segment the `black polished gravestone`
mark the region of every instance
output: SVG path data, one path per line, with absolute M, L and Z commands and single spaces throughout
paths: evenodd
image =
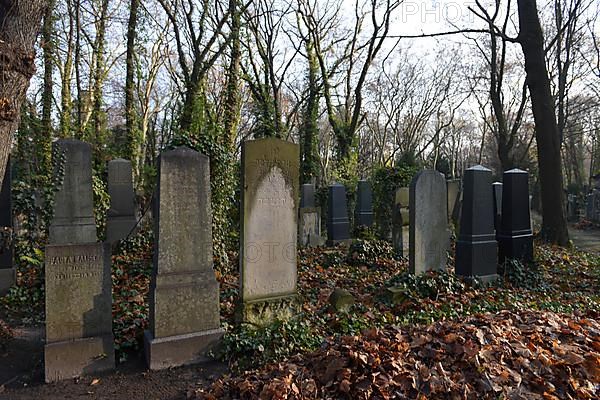
M 494 226 L 497 234 L 500 229 L 501 220 L 502 212 L 502 196 L 503 184 L 500 182 L 494 182 L 492 185 L 493 189 L 494 205 Z
M 137 223 L 135 215 L 134 192 L 132 177 L 132 168 L 131 161 L 123 159 L 115 159 L 108 162 L 108 191 L 110 198 L 110 207 L 107 213 L 106 236 L 106 241 L 112 244 L 120 240 L 127 238 L 132 232 Z
M 316 207 L 315 198 L 315 184 L 301 184 L 301 193 L 300 208 L 312 208 Z
M 374 214 L 373 213 L 373 203 L 371 186 L 369 182 L 364 180 L 358 181 L 357 196 L 357 201 L 355 211 L 355 226 L 365 226 L 369 227 L 373 225 Z
M 492 174 L 490 169 L 477 165 L 466 170 L 463 179 L 463 198 L 460 225 L 460 233 L 456 245 L 456 263 L 455 268 L 456 274 L 476 279 L 487 282 L 497 278 L 497 243 L 495 238 L 494 221 L 493 193 L 491 187 Z
M 4 295 L 15 282 L 15 270 L 13 266 L 12 221 L 11 183 L 11 165 L 9 160 L 7 166 L 0 190 L 0 296 Z
M 332 245 L 349 240 L 350 238 L 350 233 L 349 229 L 350 225 L 347 210 L 347 204 L 345 187 L 340 184 L 334 184 L 329 186 L 328 191 L 328 206 L 327 225 L 328 245 Z
M 513 169 L 503 173 L 502 214 L 499 232 L 497 234 L 497 238 L 499 246 L 499 260 L 501 264 L 507 259 L 515 259 L 527 262 L 533 260 L 533 236 L 531 227 L 529 195 L 528 180 L 528 172 L 517 169 Z

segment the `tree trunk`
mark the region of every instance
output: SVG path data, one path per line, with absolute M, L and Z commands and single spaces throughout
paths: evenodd
M 126 133 L 129 145 L 126 157 L 132 161 L 133 165 L 133 171 L 137 173 L 138 169 L 137 160 L 141 159 L 140 151 L 139 128 L 137 125 L 136 111 L 134 94 L 135 84 L 135 49 L 137 21 L 137 17 L 139 6 L 139 0 L 131 0 L 129 19 L 127 29 L 126 69 L 125 90 L 125 106 L 126 128 Z
M 42 100 L 42 127 L 41 134 L 35 135 L 38 153 L 41 159 L 37 160 L 38 173 L 45 175 L 50 173 L 51 165 L 51 145 L 53 128 L 51 119 L 53 100 L 53 61 L 54 44 L 53 37 L 54 25 L 53 10 L 54 0 L 48 0 L 45 14 L 43 18 L 42 35 L 42 43 L 44 70 Z
M 232 17 L 231 24 L 231 58 L 227 74 L 227 84 L 226 88 L 223 123 L 224 129 L 224 138 L 230 149 L 234 149 L 239 119 L 239 108 L 240 104 L 239 87 L 239 79 L 241 55 L 240 38 L 241 18 L 237 0 L 230 0 L 229 6 Z
M 0 4 L 0 153 L 0 186 L 3 179 L 9 156 L 13 135 L 17 128 L 19 123 L 21 106 L 25 96 L 31 78 L 35 71 L 35 54 L 34 45 L 39 32 L 41 19 L 46 6 L 46 1 L 40 0 L 21 1 L 17 0 L 2 0 Z
M 549 242 L 564 246 L 568 244 L 569 238 L 564 207 L 563 176 L 559 135 L 555 111 L 545 59 L 543 35 L 539 19 L 535 0 L 518 0 L 519 23 L 520 29 L 518 39 L 524 55 L 527 84 L 530 94 L 535 124 L 535 130 L 538 154 L 539 173 L 541 192 L 543 222 L 542 227 L 542 237 Z

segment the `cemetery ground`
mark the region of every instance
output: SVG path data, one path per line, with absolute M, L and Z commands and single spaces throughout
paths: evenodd
M 238 274 L 218 270 L 221 293 L 221 320 L 227 332 L 213 363 L 158 371 L 146 371 L 142 358 L 142 334 L 147 325 L 147 300 L 152 264 L 152 243 L 149 231 L 144 231 L 121 245 L 113 258 L 113 326 L 119 365 L 116 371 L 53 384 L 43 384 L 42 340 L 43 297 L 40 285 L 40 264 L 33 255 L 27 268 L 20 269 L 21 288 L 0 299 L 0 399 L 61 399 L 65 398 L 118 399 L 216 399 L 409 398 L 431 399 L 444 398 L 577 399 L 598 398 L 600 385 L 600 256 L 536 243 L 536 263 L 526 266 L 515 263 L 504 264 L 499 281 L 492 286 L 467 285 L 453 274 L 452 256 L 448 258 L 449 273 L 430 273 L 417 277 L 408 274 L 408 261 L 395 256 L 389 242 L 358 239 L 349 247 L 302 249 L 298 256 L 298 286 L 301 303 L 298 318 L 257 329 L 240 328 L 235 322 L 235 306 L 238 294 Z M 232 255 L 231 270 L 237 270 L 237 260 Z

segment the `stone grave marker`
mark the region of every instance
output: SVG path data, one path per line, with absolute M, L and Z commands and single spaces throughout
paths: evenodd
M 327 224 L 328 245 L 334 245 L 340 243 L 344 243 L 350 240 L 350 225 L 347 208 L 347 203 L 345 187 L 340 184 L 336 183 L 328 187 L 328 201 Z
M 91 145 L 71 139 L 56 142 L 54 155 L 62 158 L 64 174 L 63 182 L 57 193 L 54 208 L 54 218 L 50 227 L 50 243 L 45 249 L 46 339 L 44 350 L 46 382 L 52 382 L 114 368 L 115 364 L 112 328 L 112 305 L 110 259 L 110 250 L 108 245 L 96 242 L 96 230 L 93 214 L 91 171 Z
M 298 225 L 299 229 L 299 238 L 300 246 L 305 247 L 310 247 L 322 245 L 321 232 L 321 221 L 320 214 L 315 202 L 315 188 L 314 184 L 303 184 L 301 188 L 301 196 L 299 212 L 299 221 Z
M 276 320 L 288 319 L 296 313 L 297 301 L 297 250 L 299 187 L 299 145 L 273 137 L 243 142 L 242 148 L 242 198 L 241 207 L 240 274 L 241 300 L 238 309 L 238 320 L 252 325 L 261 326 Z
M 220 327 L 219 298 L 219 287 L 213 268 L 212 237 L 212 222 L 209 160 L 206 156 L 186 147 L 179 147 L 173 150 L 162 153 L 159 158 L 158 183 L 155 205 L 155 250 L 150 292 L 150 325 L 144 336 L 146 361 L 150 369 L 155 370 L 207 361 L 207 352 L 217 345 L 224 332 Z
M 107 213 L 106 241 L 112 244 L 126 238 L 132 231 L 136 224 L 135 210 L 134 197 L 135 199 L 132 177 L 132 166 L 130 161 L 122 159 L 116 159 L 108 162 L 108 193 L 110 197 L 110 207 Z
M 11 188 L 11 164 L 9 159 L 0 190 L 0 296 L 6 294 L 9 288 L 15 284 L 15 270 L 13 262 L 13 226 L 12 211 Z
M 494 221 L 494 195 L 491 184 L 492 178 L 492 171 L 479 165 L 466 170 L 463 179 L 463 199 L 460 226 L 460 234 L 456 243 L 456 263 L 455 268 L 456 274 L 471 278 L 476 278 L 481 281 L 488 282 L 497 278 L 497 243 L 495 238 Z
M 374 216 L 373 209 L 373 196 L 371 186 L 369 182 L 361 179 L 358 183 L 357 192 L 357 200 L 355 210 L 355 218 L 354 222 L 355 226 L 364 226 L 369 227 L 373 225 Z
M 461 193 L 460 186 L 460 180 L 455 179 L 453 180 L 449 180 L 447 181 L 448 211 L 448 218 L 449 222 L 456 226 L 460 223 L 458 217 L 460 213 L 458 209 L 461 207 L 460 200 Z
M 531 227 L 530 210 L 529 190 L 528 185 L 528 172 L 518 169 L 513 169 L 503 173 L 502 206 L 502 214 L 500 227 L 497 237 L 499 248 L 499 258 L 500 264 L 507 259 L 517 259 L 525 262 L 533 260 L 533 236 Z
M 418 274 L 432 270 L 446 270 L 447 250 L 449 246 L 449 234 L 448 227 L 446 181 L 442 173 L 432 170 L 424 170 L 417 174 L 413 179 L 410 186 L 410 247 L 409 251 L 410 257 L 409 264 L 411 273 Z
M 396 253 L 402 256 L 409 254 L 409 223 L 410 219 L 409 206 L 409 187 L 403 187 L 396 190 L 394 208 L 392 217 L 393 223 L 393 244 Z
M 494 214 L 494 226 L 497 234 L 500 228 L 502 212 L 502 190 L 503 184 L 500 182 L 495 182 L 492 184 L 493 190 Z

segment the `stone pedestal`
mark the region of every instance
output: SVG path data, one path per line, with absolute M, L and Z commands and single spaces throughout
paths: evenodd
M 348 216 L 346 194 L 345 187 L 340 184 L 329 185 L 328 192 L 328 204 L 327 227 L 327 235 L 328 239 L 327 244 L 331 246 L 340 243 L 347 243 L 350 239 L 350 224 Z
M 44 349 L 45 369 L 45 382 L 52 382 L 115 368 L 115 362 L 112 329 L 112 305 L 110 259 L 110 250 L 107 245 L 100 243 L 85 244 L 51 245 L 46 246 L 45 262 L 46 306 L 46 344 Z
M 492 174 L 490 170 L 481 166 L 476 166 L 466 170 L 463 180 L 464 190 L 460 225 L 460 234 L 456 243 L 456 257 L 455 270 L 456 274 L 469 278 L 476 278 L 483 281 L 491 281 L 497 277 L 497 243 L 495 239 L 494 223 L 493 192 L 491 184 Z
M 362 180 L 358 182 L 357 195 L 357 201 L 355 211 L 355 226 L 365 226 L 369 227 L 373 225 L 374 216 L 373 209 L 373 205 L 372 192 L 370 182 Z
M 433 170 L 425 170 L 416 175 L 410 186 L 410 248 L 409 267 L 411 273 L 419 274 L 432 270 L 446 270 L 447 250 L 449 246 L 449 234 L 448 227 L 446 181 L 442 174 Z
M 242 148 L 242 219 L 240 247 L 240 276 L 241 302 L 238 306 L 238 317 L 243 322 L 252 325 L 264 325 L 277 320 L 285 320 L 296 312 L 289 305 L 294 302 L 297 291 L 297 253 L 299 182 L 299 146 L 293 143 L 273 138 L 267 138 L 244 142 Z
M 116 159 L 108 162 L 108 193 L 110 197 L 110 207 L 107 213 L 106 240 L 111 244 L 128 237 L 136 225 L 133 182 L 132 181 L 132 167 L 130 161 L 122 159 Z
M 501 264 L 507 259 L 516 259 L 525 262 L 533 261 L 533 236 L 531 227 L 529 193 L 528 184 L 528 172 L 517 169 L 507 171 L 503 173 L 502 213 L 500 229 L 497 234 L 497 238 L 499 246 L 499 260 Z
M 210 202 L 210 177 L 208 157 L 186 147 L 181 147 L 164 153 L 159 157 L 158 184 L 156 202 L 154 270 L 151 277 L 150 298 L 150 327 L 145 333 L 145 353 L 149 369 L 161 369 L 196 363 L 205 360 L 207 352 L 212 350 L 223 334 L 220 324 L 219 301 L 219 286 L 213 269 L 212 248 L 212 222 Z

